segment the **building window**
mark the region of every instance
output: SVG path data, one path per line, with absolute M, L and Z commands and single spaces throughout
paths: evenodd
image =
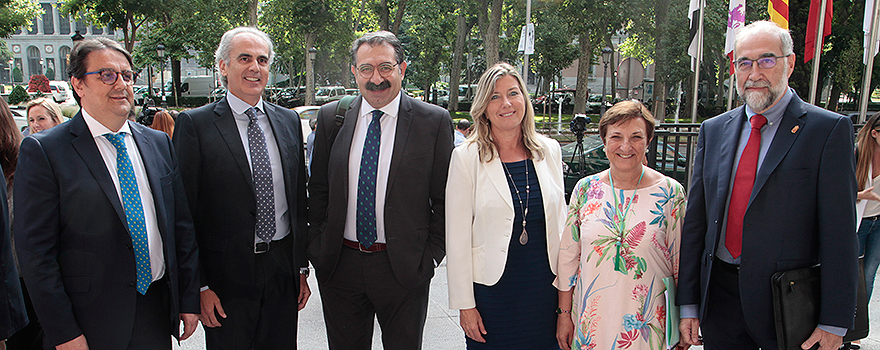
M 111 36 L 114 35 L 114 30 L 112 28 L 108 27 L 106 27 L 106 34 Z
M 40 49 L 35 46 L 31 46 L 27 48 L 28 66 L 28 71 L 26 77 L 37 74 L 42 74 L 42 68 L 40 63 L 41 57 Z
M 93 25 L 92 28 L 92 34 L 96 35 L 100 35 L 103 34 L 103 28 L 95 25 Z
M 54 24 L 53 9 L 51 4 L 47 3 L 42 3 L 41 6 L 44 12 L 42 16 L 43 24 L 43 34 L 55 34 L 54 28 Z
M 28 28 L 27 34 L 31 35 L 38 34 L 38 23 L 39 17 L 35 18 L 34 17 L 32 25 Z
M 83 17 L 81 17 L 77 20 L 75 24 L 76 26 L 76 30 L 77 30 L 83 35 L 87 35 L 88 33 L 87 31 L 88 27 L 85 22 Z
M 70 23 L 70 17 L 67 15 L 61 14 L 60 12 L 58 13 L 59 17 L 58 19 L 59 25 L 59 30 L 60 34 L 65 35 L 71 34 Z
M 69 80 L 67 73 L 68 61 L 68 57 L 71 51 L 71 48 L 67 46 L 63 46 L 58 50 L 59 54 L 59 69 L 57 73 L 56 72 L 56 77 L 60 80 Z

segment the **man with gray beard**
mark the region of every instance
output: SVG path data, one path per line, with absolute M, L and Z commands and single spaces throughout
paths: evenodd
M 682 236 L 677 304 L 681 305 L 682 343 L 699 345 L 698 331 L 702 330 L 704 349 L 777 349 L 770 278 L 776 272 L 821 264 L 821 296 L 819 325 L 801 346 L 809 348 L 818 342 L 820 350 L 838 349 L 847 330 L 853 326 L 858 270 L 855 224 L 855 185 L 852 123 L 850 119 L 803 102 L 787 84 L 796 62 L 790 33 L 771 22 L 761 21 L 745 26 L 737 36 L 735 46 L 737 89 L 746 104 L 706 121 L 701 126 Z

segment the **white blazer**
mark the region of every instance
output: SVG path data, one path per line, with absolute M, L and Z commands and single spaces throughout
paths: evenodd
M 498 157 L 487 163 L 480 161 L 477 144 L 466 142 L 454 149 L 450 163 L 446 191 L 446 244 L 449 309 L 467 309 L 475 307 L 473 282 L 491 286 L 499 281 L 504 271 L 514 222 L 514 210 L 512 198 L 505 173 Z M 560 145 L 554 140 L 540 135 L 539 140 L 543 143 L 545 156 L 540 162 L 533 159 L 542 194 L 546 223 L 548 264 L 555 275 L 559 243 L 567 215 L 565 199 Z

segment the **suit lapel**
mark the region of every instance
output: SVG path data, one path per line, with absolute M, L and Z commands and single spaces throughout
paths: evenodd
M 722 139 L 720 141 L 720 150 L 718 162 L 718 185 L 716 191 L 716 198 L 722 198 L 726 200 L 728 196 L 730 188 L 729 187 L 731 174 L 736 164 L 734 164 L 738 147 L 739 137 L 742 131 L 742 120 L 745 114 L 743 107 L 739 107 L 731 112 L 728 120 L 724 123 Z
M 796 129 L 804 129 L 805 123 L 801 117 L 806 114 L 803 101 L 799 99 L 797 95 L 794 95 L 788 105 L 763 162 L 756 176 L 755 184 L 750 199 L 749 204 L 755 198 L 757 194 L 773 172 L 788 152 L 800 133 L 792 131 Z
M 290 153 L 289 145 L 294 145 L 294 141 L 289 136 L 293 133 L 281 132 L 286 129 L 289 122 L 277 112 L 274 106 L 264 101 L 263 106 L 265 110 L 264 112 L 267 116 L 270 123 L 279 153 L 282 167 L 282 173 L 286 184 L 295 183 L 288 178 L 294 173 L 289 170 L 292 169 L 291 164 L 295 164 L 299 155 Z
M 362 97 L 354 100 L 345 114 L 343 124 L 340 128 L 336 138 L 333 142 L 331 149 L 330 164 L 327 164 L 333 169 L 340 169 L 342 176 L 332 176 L 331 179 L 338 179 L 339 181 L 329 185 L 342 190 L 342 200 L 343 216 L 347 205 L 349 186 L 348 188 L 349 170 L 349 156 L 351 151 L 351 145 L 361 105 Z M 331 127 L 336 126 L 333 123 Z
M 490 181 L 495 189 L 510 209 L 514 209 L 513 206 L 512 196 L 510 190 L 500 157 L 496 157 L 496 158 L 487 163 L 480 161 L 479 162 L 484 169 Z
M 401 100 L 398 113 L 397 120 L 396 132 L 394 136 L 394 142 L 386 190 L 386 193 L 391 190 L 398 170 L 402 162 L 402 158 L 406 150 L 407 140 L 410 129 L 413 119 L 411 112 L 412 108 L 410 98 L 404 94 L 401 94 Z
M 252 175 L 250 168 L 240 135 L 233 115 L 228 103 L 225 98 L 216 105 L 214 111 L 217 117 L 215 121 L 215 124 L 221 136 L 232 154 L 234 159 L 242 174 L 252 191 L 254 191 L 254 187 Z
M 150 187 L 152 197 L 153 195 L 154 206 L 157 218 L 157 224 L 164 241 L 164 228 L 168 218 L 164 210 L 164 194 L 162 190 L 161 175 L 160 169 L 164 168 L 161 163 L 161 159 L 157 156 L 160 154 L 154 141 L 146 136 L 141 128 L 130 122 L 130 128 L 134 140 L 137 145 L 140 156 L 142 160 Z
M 116 189 L 111 177 L 93 137 L 80 112 L 70 121 L 71 125 L 70 129 L 73 136 L 71 143 L 73 147 L 87 166 L 107 198 L 115 209 L 118 217 L 121 222 L 126 223 L 125 215 Z

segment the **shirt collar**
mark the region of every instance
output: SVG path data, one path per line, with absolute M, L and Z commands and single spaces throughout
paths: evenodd
M 245 111 L 251 107 L 255 107 L 265 114 L 265 110 L 263 104 L 262 98 L 258 101 L 256 105 L 252 106 L 238 97 L 231 93 L 227 92 L 226 96 L 228 104 L 232 110 L 234 115 L 239 116 L 244 115 Z
M 402 92 L 399 92 L 397 96 L 389 103 L 385 107 L 377 108 L 384 113 L 392 117 L 396 117 L 398 115 Z M 371 106 L 368 101 L 364 98 L 362 98 L 363 103 L 361 105 L 359 117 L 360 116 L 370 115 L 373 110 L 378 109 Z
M 773 106 L 764 113 L 762 115 L 768 120 L 767 125 L 771 126 L 781 121 L 788 106 L 793 96 L 793 91 L 789 86 L 785 91 L 785 92 L 782 98 Z M 747 120 L 756 114 L 747 104 L 745 109 Z
M 124 133 L 131 134 L 131 130 L 127 120 L 119 130 L 120 131 L 113 131 L 108 128 L 102 124 L 89 114 L 85 109 L 80 109 L 85 122 L 87 125 L 90 132 L 94 138 L 103 137 L 104 134 L 111 133 L 117 134 L 120 133 Z

